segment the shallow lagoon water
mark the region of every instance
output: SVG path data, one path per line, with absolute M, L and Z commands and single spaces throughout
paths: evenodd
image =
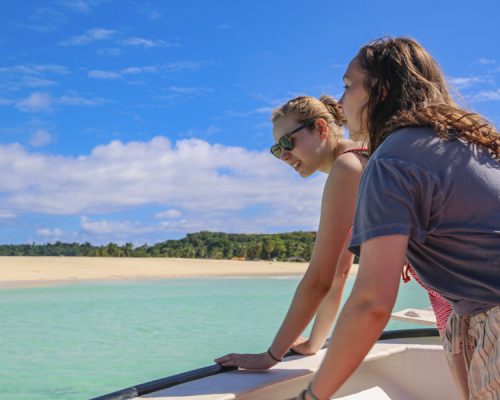
M 64 286 L 0 290 L 0 356 L 2 363 L 0 370 L 0 399 L 13 400 L 86 399 L 147 381 L 212 364 L 214 358 L 228 352 L 258 352 L 267 349 L 288 307 L 300 277 L 255 277 L 176 279 L 143 281 L 109 282 Z M 424 290 L 412 281 L 401 286 L 395 310 L 411 307 L 429 308 L 429 301 Z M 416 325 L 392 321 L 386 329 L 401 329 Z M 347 281 L 345 299 L 353 283 L 351 278 Z

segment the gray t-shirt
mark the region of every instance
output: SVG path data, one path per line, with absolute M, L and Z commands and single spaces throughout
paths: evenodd
M 371 238 L 395 234 L 409 235 L 407 257 L 422 282 L 448 300 L 459 315 L 471 315 L 485 310 L 500 303 L 500 161 L 494 160 L 486 150 L 457 139 L 445 140 L 439 139 L 431 128 L 402 128 L 391 134 L 374 153 L 368 163 L 361 181 L 350 248 L 355 254 L 359 254 L 361 244 Z

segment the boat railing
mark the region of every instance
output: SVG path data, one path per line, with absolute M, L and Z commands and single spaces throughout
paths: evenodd
M 144 395 L 203 378 L 212 376 L 237 369 L 236 367 L 224 367 L 218 364 L 211 365 L 178 374 L 144 383 L 90 399 L 91 400 L 127 400 L 134 399 L 140 396 Z M 384 331 L 380 336 L 379 341 L 396 339 L 429 337 L 440 336 L 436 328 L 421 328 L 419 329 L 409 329 Z M 289 357 L 298 354 L 293 351 L 289 351 L 284 357 Z M 323 348 L 329 347 L 327 342 Z

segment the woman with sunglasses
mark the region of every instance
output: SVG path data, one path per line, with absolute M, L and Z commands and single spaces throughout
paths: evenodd
M 302 96 L 291 100 L 281 107 L 273 111 L 272 120 L 274 126 L 273 133 L 276 143 L 270 150 L 274 156 L 286 162 L 302 176 L 306 177 L 319 170 L 329 174 L 324 190 L 319 228 L 309 268 L 297 289 L 289 311 L 271 346 L 266 353 L 252 354 L 229 354 L 215 360 L 226 367 L 232 365 L 248 369 L 266 369 L 276 364 L 291 347 L 297 353 L 307 355 L 315 353 L 323 346 L 338 312 L 346 279 L 352 264 L 353 256 L 346 248 L 350 236 L 355 200 L 362 171 L 367 161 L 367 149 L 362 141 L 344 139 L 341 126 L 346 120 L 337 102 L 329 96 L 323 96 L 319 99 L 307 96 Z M 449 304 L 439 295 L 422 284 L 408 263 L 402 274 L 404 282 L 408 282 L 411 276 L 426 289 L 435 315 L 440 334 L 444 334 L 448 317 L 451 311 Z M 316 317 L 308 340 L 299 335 L 311 320 L 317 310 Z M 349 132 L 351 138 L 368 137 L 353 124 Z M 452 366 L 456 381 L 463 382 L 462 373 Z M 316 302 L 309 301 L 317 296 Z
M 319 227 L 309 267 L 297 288 L 289 310 L 268 351 L 257 354 L 229 354 L 214 360 L 225 366 L 236 366 L 249 369 L 266 369 L 276 364 L 292 348 L 302 354 L 313 354 L 322 347 L 330 331 L 339 307 L 346 278 L 352 264 L 353 256 L 346 248 L 350 234 L 359 182 L 363 167 L 367 160 L 363 143 L 344 138 L 342 128 L 344 118 L 336 101 L 327 95 L 319 99 L 307 96 L 292 99 L 272 112 L 273 134 L 276 144 L 271 147 L 271 153 L 289 165 L 303 177 L 307 177 L 317 171 L 328 174 L 323 195 Z M 318 310 L 317 316 L 309 340 L 297 339 Z M 352 132 L 350 137 L 356 137 L 356 132 Z

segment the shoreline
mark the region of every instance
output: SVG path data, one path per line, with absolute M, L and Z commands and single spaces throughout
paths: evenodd
M 302 276 L 309 264 L 297 262 L 225 260 L 173 258 L 124 258 L 102 257 L 50 257 L 0 256 L 0 289 L 10 289 L 65 285 L 85 283 L 149 280 L 184 278 L 217 277 L 288 276 Z M 353 265 L 349 275 L 354 275 L 357 270 L 357 265 Z

